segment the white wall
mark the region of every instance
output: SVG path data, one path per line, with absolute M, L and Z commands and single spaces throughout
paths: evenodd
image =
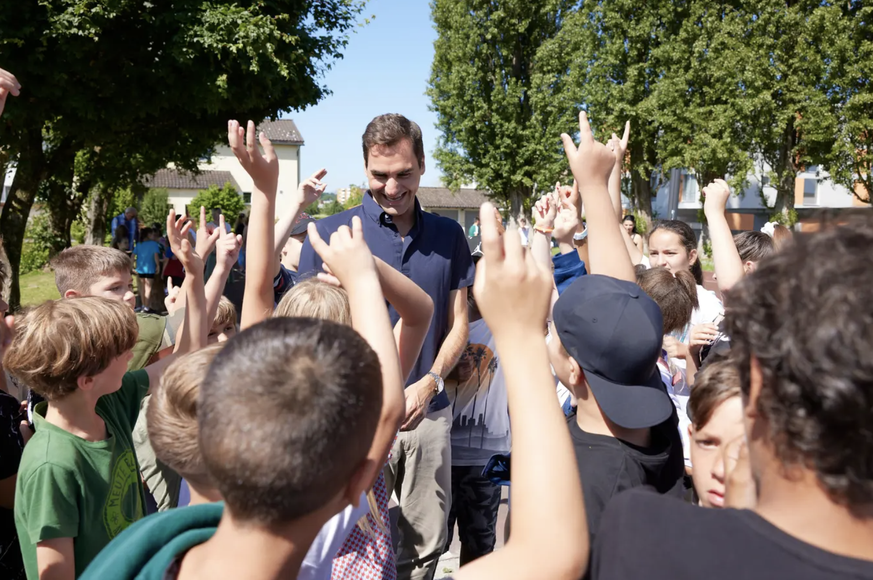
M 168 202 L 175 210 L 177 215 L 184 215 L 186 208 L 197 194 L 197 190 L 168 189 Z
M 299 162 L 300 147 L 296 145 L 289 145 L 275 144 L 274 147 L 279 160 L 279 177 L 276 208 L 277 216 L 283 215 L 288 210 L 291 196 L 298 188 Z M 201 163 L 200 168 L 204 170 L 223 171 L 229 171 L 237 182 L 244 193 L 252 193 L 253 183 L 249 175 L 245 172 L 229 147 L 225 146 L 218 146 L 209 163 Z

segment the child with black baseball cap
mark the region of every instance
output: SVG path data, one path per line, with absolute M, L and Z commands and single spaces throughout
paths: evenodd
M 592 275 L 578 278 L 562 293 L 553 308 L 552 339 L 549 346 L 550 361 L 559 379 L 574 394 L 578 409 L 567 418 L 583 488 L 589 532 L 592 536 L 597 529 L 601 515 L 611 497 L 623 490 L 647 485 L 664 494 L 672 490 L 681 495 L 684 464 L 677 415 L 657 367 L 663 340 L 663 320 L 659 306 L 636 284 L 633 266 L 622 241 L 619 220 L 613 208 L 606 187 L 584 178 L 586 158 L 578 152 L 569 137 L 565 137 L 565 150 L 578 183 L 589 227 L 589 259 Z M 582 114 L 579 125 L 587 128 L 587 118 Z

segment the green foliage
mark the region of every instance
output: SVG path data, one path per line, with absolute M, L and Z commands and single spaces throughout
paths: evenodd
M 321 212 L 321 208 L 317 200 L 303 210 L 303 211 L 311 216 L 317 215 Z
M 233 221 L 245 208 L 244 200 L 237 190 L 228 182 L 221 188 L 215 185 L 211 185 L 208 189 L 200 191 L 191 202 L 188 206 L 188 211 L 189 215 L 195 216 L 199 215 L 199 208 L 202 206 L 206 208 L 208 218 L 210 210 L 215 209 L 220 209 L 224 215 L 226 220 Z
M 326 216 L 334 215 L 343 211 L 344 211 L 344 206 L 335 200 L 328 203 L 322 208 L 321 213 Z
M 364 193 L 363 189 L 358 186 L 354 185 L 349 186 L 350 191 L 350 195 L 342 207 L 345 209 L 349 209 L 361 205 L 363 201 L 363 197 Z
M 81 219 L 77 219 L 72 223 L 71 230 L 71 237 L 74 245 L 79 244 L 84 244 L 86 235 L 86 225 Z
M 25 243 L 23 247 L 21 266 L 21 272 L 25 273 L 44 268 L 48 263 L 50 251 L 56 234 L 51 230 L 48 213 L 43 212 L 31 217 L 25 232 Z
M 112 195 L 109 205 L 109 211 L 107 217 L 107 223 L 117 216 L 124 212 L 129 207 L 137 207 L 136 196 L 130 187 L 118 188 Z
M 444 183 L 453 190 L 472 182 L 511 203 L 511 214 L 516 215 L 530 198 L 535 184 L 551 184 L 568 173 L 559 138 L 560 133 L 573 130 L 576 110 L 568 95 L 567 79 L 560 61 L 564 58 L 562 47 L 545 48 L 544 43 L 555 35 L 568 11 L 575 3 L 563 0 L 505 0 L 501 1 L 433 0 L 431 4 L 433 20 L 438 34 L 428 91 L 441 135 L 434 157 L 444 174 Z
M 162 224 L 162 230 L 164 227 L 170 207 L 168 200 L 168 191 L 163 188 L 149 189 L 143 197 L 138 213 L 140 222 L 145 225 L 150 226 L 155 223 Z

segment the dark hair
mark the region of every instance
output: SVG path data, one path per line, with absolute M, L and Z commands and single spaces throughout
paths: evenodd
M 768 235 L 762 232 L 754 231 L 744 231 L 733 236 L 734 242 L 742 262 L 744 263 L 748 261 L 758 262 L 774 253 L 774 243 L 772 238 Z
M 140 235 L 141 239 L 145 240 L 153 232 L 152 228 L 148 227 L 145 227 L 140 230 Z
M 667 334 L 684 329 L 691 319 L 693 310 L 698 307 L 697 291 L 694 277 L 688 271 L 680 271 L 673 274 L 665 268 L 658 267 L 637 272 L 637 283 L 659 306 L 662 313 L 664 325 L 663 332 Z
M 739 373 L 736 363 L 724 354 L 714 354 L 712 360 L 708 360 L 704 368 L 695 375 L 695 380 L 687 406 L 687 416 L 696 429 L 701 429 L 708 423 L 716 409 L 725 401 L 741 394 Z
M 664 220 L 657 223 L 653 229 L 648 233 L 648 240 L 659 229 L 667 230 L 679 236 L 681 242 L 685 249 L 690 254 L 691 250 L 696 250 L 697 243 L 697 239 L 691 227 L 685 222 L 678 220 Z M 703 285 L 703 276 L 702 267 L 698 256 L 690 270 L 694 277 L 697 284 Z
M 629 221 L 633 223 L 632 235 L 633 234 L 638 234 L 635 217 L 631 214 L 627 214 L 623 217 L 622 221 L 624 222 Z
M 845 226 L 829 228 L 817 233 L 797 236 L 794 242 L 764 261 L 752 276 L 747 276 L 729 292 L 726 326 L 731 339 L 732 355 L 738 363 L 743 393 L 750 393 L 750 363 L 754 356 L 762 371 L 763 381 L 756 408 L 767 423 L 775 455 L 784 466 L 801 465 L 814 471 L 822 487 L 834 502 L 852 507 L 873 502 L 873 373 L 873 311 L 870 307 L 869 292 L 873 282 L 873 215 L 851 220 Z
M 368 124 L 362 137 L 362 143 L 365 167 L 368 165 L 369 151 L 373 146 L 394 146 L 403 139 L 409 139 L 420 168 L 424 165 L 424 151 L 422 133 L 419 125 L 403 116 L 398 114 L 385 114 L 376 117 Z
M 324 320 L 285 317 L 268 319 L 230 339 L 211 364 L 198 401 L 199 439 L 205 465 L 233 516 L 243 521 L 252 521 L 267 525 L 290 522 L 322 507 L 344 487 L 365 458 L 372 443 L 382 406 L 382 380 L 379 360 L 366 341 L 350 327 Z M 246 388 L 241 392 L 239 378 L 245 376 Z
M 774 250 L 779 250 L 792 240 L 793 236 L 792 231 L 786 227 L 780 224 L 775 224 L 774 229 L 773 238 Z

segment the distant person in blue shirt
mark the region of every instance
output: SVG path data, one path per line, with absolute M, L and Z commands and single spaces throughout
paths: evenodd
M 385 469 L 385 479 L 389 493 L 395 491 L 400 499 L 399 540 L 397 563 L 397 579 L 433 578 L 447 539 L 447 515 L 451 493 L 450 433 L 453 416 L 447 395 L 444 391 L 444 379 L 455 365 L 466 347 L 468 336 L 467 294 L 475 272 L 465 231 L 456 221 L 423 211 L 416 196 L 425 167 L 424 151 L 421 128 L 401 115 L 390 114 L 377 117 L 368 125 L 362 138 L 365 167 L 369 184 L 361 205 L 318 221 L 316 227 L 322 239 L 327 239 L 341 226 L 349 226 L 354 216 L 361 218 L 366 241 L 372 253 L 419 285 L 434 301 L 434 317 L 418 360 L 406 382 L 406 417 L 392 449 L 392 457 Z M 307 239 L 302 248 L 298 268 L 301 279 L 322 271 L 322 262 Z M 392 324 L 399 320 L 396 311 L 391 307 Z
M 154 281 L 157 275 L 159 282 L 163 256 L 163 249 L 158 240 L 161 232 L 150 228 L 143 228 L 142 235 L 143 240 L 134 249 L 133 254 L 135 258 L 138 290 L 141 304 L 144 312 L 149 312 L 149 300 L 153 288 L 155 288 Z
M 137 210 L 133 207 L 129 207 L 122 213 L 112 219 L 111 226 L 111 233 L 113 240 L 116 236 L 116 231 L 119 226 L 124 226 L 128 233 L 128 247 L 131 252 L 133 250 L 138 239 L 137 235 L 138 233 Z

